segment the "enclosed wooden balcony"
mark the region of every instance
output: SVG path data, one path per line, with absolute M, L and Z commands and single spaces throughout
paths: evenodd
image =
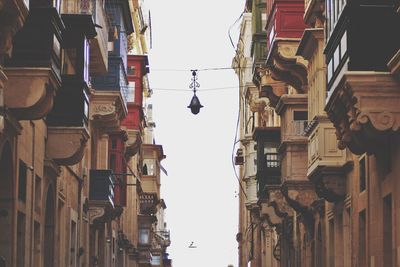
M 333 4 L 333 0 L 328 0 L 325 5 L 330 6 L 326 13 L 326 37 L 327 41 L 324 53 L 326 57 L 327 69 L 328 99 L 332 93 L 343 78 L 345 71 L 371 71 L 388 72 L 392 69 L 388 65 L 389 61 L 395 56 L 399 49 L 400 45 L 400 36 L 395 29 L 400 26 L 400 17 L 395 8 L 399 1 L 391 0 L 383 2 L 379 1 L 356 1 L 342 2 L 338 5 Z
M 276 0 L 270 1 L 267 7 L 267 41 L 268 53 L 266 61 L 266 65 L 270 72 L 273 79 L 284 82 L 292 86 L 300 93 L 307 92 L 307 61 L 300 56 L 295 55 L 302 34 L 306 26 L 303 20 L 304 8 L 304 1 L 294 1 Z
M 281 181 L 281 173 L 280 158 L 278 154 L 278 148 L 280 144 L 280 136 L 281 132 L 279 127 L 258 127 L 254 130 L 253 137 L 257 144 L 257 171 L 256 178 L 258 185 L 258 199 L 266 199 L 266 192 L 267 188 L 271 185 L 280 185 Z
M 4 93 L 5 99 L 5 103 L 14 113 L 17 118 L 22 120 L 39 119 L 47 115 L 53 106 L 54 97 L 60 86 L 61 66 L 61 47 L 62 41 L 61 32 L 65 29 L 58 13 L 57 9 L 48 7 L 50 8 L 31 8 L 28 16 L 22 29 L 13 37 L 13 48 L 11 56 L 5 62 L 5 72 L 8 77 L 8 85 Z
M 114 192 L 115 178 L 113 174 L 112 170 L 90 170 L 89 197 L 89 222 L 92 224 L 100 224 L 108 222 L 112 220 L 121 215 L 122 209 L 115 208 L 114 203 Z
M 314 183 L 316 192 L 319 197 L 331 202 L 336 202 L 344 199 L 346 191 L 346 177 L 348 168 L 346 167 L 347 161 L 346 152 L 337 148 L 337 142 L 335 134 L 336 130 L 324 111 L 325 103 L 326 81 L 326 70 L 325 59 L 323 53 L 323 49 L 325 45 L 323 28 L 309 28 L 305 30 L 300 44 L 297 53 L 309 61 L 309 66 L 308 77 L 309 81 L 308 102 L 308 107 L 310 122 L 305 130 L 305 134 L 308 138 L 308 169 L 307 173 L 308 179 Z M 317 5 L 317 1 L 309 4 Z

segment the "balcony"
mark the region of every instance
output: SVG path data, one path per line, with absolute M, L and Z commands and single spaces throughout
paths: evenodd
M 337 146 L 341 149 L 349 148 L 354 154 L 361 154 L 365 152 L 374 154 L 381 150 L 393 134 L 397 133 L 400 127 L 400 112 L 399 108 L 400 102 L 400 84 L 390 72 L 358 72 L 352 71 L 343 73 L 342 78 L 334 89 L 325 108 L 328 114 L 329 118 L 333 123 L 336 129 L 336 135 L 339 142 Z
M 128 95 L 129 95 L 128 86 L 128 82 L 125 67 L 126 69 L 126 65 L 124 65 L 123 60 L 119 57 L 109 57 L 108 68 L 108 73 L 104 75 L 96 75 L 92 77 L 92 85 L 95 90 L 99 93 L 104 92 L 112 92 L 121 96 L 122 103 L 125 110 L 127 109 Z
M 157 206 L 159 202 L 159 200 L 157 194 L 153 193 L 144 193 L 140 194 L 140 214 L 151 215 L 151 214 L 155 214 L 157 211 Z
M 399 49 L 396 54 L 392 57 L 388 64 L 388 67 L 392 74 L 395 75 L 400 78 L 400 49 Z M 400 10 L 399 8 L 399 12 L 400 14 Z
M 115 179 L 112 170 L 90 170 L 89 197 L 89 222 L 92 224 L 101 224 L 112 220 L 121 215 L 122 209 L 114 208 L 114 189 Z
M 294 1 L 276 0 L 268 2 L 267 13 L 267 46 L 268 52 L 266 65 L 270 72 L 273 79 L 284 82 L 294 87 L 300 93 L 307 92 L 307 61 L 301 57 L 296 55 L 296 51 L 299 43 L 300 38 L 306 26 L 303 20 L 304 8 L 304 0 L 298 0 Z
M 326 13 L 326 37 L 327 41 L 324 53 L 326 56 L 327 67 L 328 101 L 332 93 L 343 78 L 344 73 L 348 71 L 370 71 L 389 72 L 390 70 L 387 65 L 390 60 L 398 52 L 400 45 L 400 37 L 394 29 L 400 25 L 400 16 L 395 10 L 396 1 L 353 1 L 337 5 L 333 4 L 333 1 L 330 0 L 325 3 L 331 6 Z
M 66 10 L 66 13 L 73 14 L 80 14 L 91 15 L 93 21 L 96 26 L 96 37 L 91 40 L 90 45 L 90 74 L 102 74 L 107 73 L 108 67 L 108 27 L 107 16 L 104 7 L 104 0 L 91 0 L 79 5 L 78 10 Z
M 94 126 L 99 129 L 106 133 L 117 132 L 121 130 L 121 121 L 126 117 L 127 111 L 126 106 L 124 100 L 121 95 L 118 91 L 103 91 L 99 90 L 92 92 L 90 102 L 91 102 L 90 109 L 90 119 L 94 121 Z
M 60 86 L 61 64 L 61 32 L 65 29 L 56 8 L 32 8 L 25 22 L 24 27 L 13 37 L 13 47 L 11 58 L 6 58 L 4 71 L 8 77 L 8 85 L 4 93 L 5 103 L 13 112 L 18 120 L 23 120 L 39 119 L 46 116 L 53 106 L 53 99 Z
M 257 127 L 254 131 L 253 135 L 253 139 L 257 142 L 257 172 L 256 176 L 258 187 L 258 199 L 266 199 L 266 191 L 269 186 L 274 185 L 279 185 L 281 182 L 281 175 L 280 160 L 279 156 L 277 152 L 280 142 L 280 127 Z

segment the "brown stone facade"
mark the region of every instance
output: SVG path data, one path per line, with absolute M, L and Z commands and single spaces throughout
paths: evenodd
M 256 146 L 262 143 L 261 152 L 257 154 L 257 165 L 268 166 L 264 168 L 257 167 L 257 200 L 260 222 L 268 225 L 275 237 L 273 254 L 275 262 L 254 263 L 245 258 L 244 250 L 239 250 L 240 266 L 274 266 L 336 267 L 341 266 L 396 266 L 400 264 L 399 208 L 400 190 L 396 177 L 400 172 L 398 165 L 400 151 L 398 117 L 400 110 L 398 95 L 400 89 L 399 76 L 399 52 L 400 40 L 394 31 L 390 30 L 394 25 L 399 25 L 398 6 L 388 6 L 384 11 L 373 5 L 349 4 L 341 5 L 334 1 L 305 1 L 301 19 L 309 26 L 301 30 L 301 38 L 288 37 L 296 24 L 301 28 L 300 20 L 295 22 L 279 14 L 280 3 L 283 12 L 295 7 L 295 1 L 288 3 L 267 0 L 265 12 L 267 17 L 265 30 L 269 44 L 263 56 L 264 64 L 254 65 L 252 70 L 253 82 L 266 104 L 260 114 L 272 108 L 279 117 L 279 125 L 266 116 L 259 126 L 274 124 L 280 128 L 280 139 L 277 146 L 268 137 L 255 139 Z M 255 26 L 264 20 L 256 11 L 258 1 L 246 1 L 247 15 Z M 242 204 L 239 208 L 241 231 L 251 224 L 246 207 Z M 246 44 L 246 25 L 243 21 L 240 49 L 235 58 L 244 53 L 246 45 L 253 46 L 252 41 Z M 267 251 L 271 248 L 266 242 L 255 248 L 254 256 Z M 280 180 L 275 179 L 270 165 L 280 166 Z M 387 29 L 377 42 L 370 33 Z M 242 85 L 250 82 L 245 79 L 246 70 L 238 71 Z M 279 162 L 271 161 L 271 152 L 277 147 Z M 248 236 L 240 235 L 240 245 L 251 241 Z M 260 62 L 255 54 L 249 54 L 250 62 Z M 241 120 L 245 119 L 246 107 L 243 103 Z M 254 236 L 262 235 L 263 231 L 256 229 Z M 372 18 L 364 7 L 375 12 Z M 245 183 L 245 171 L 239 173 Z M 375 45 L 371 46 L 366 46 L 367 41 Z M 249 31 L 258 30 L 247 26 Z M 244 127 L 241 132 L 250 130 Z
M 128 104 L 135 104 L 141 110 L 145 108 L 143 102 L 129 103 L 126 96 L 128 87 L 127 74 L 113 73 L 108 41 L 116 42 L 139 30 L 133 29 L 139 8 L 133 9 L 128 1 L 118 1 L 113 12 L 106 13 L 109 0 L 67 1 L 41 1 L 5 0 L 0 3 L 0 266 L 55 266 L 59 267 L 82 266 L 139 267 L 152 265 L 151 261 L 143 261 L 139 252 L 146 253 L 160 259 L 159 263 L 151 266 L 171 266 L 171 260 L 166 258 L 166 249 L 171 244 L 168 230 L 156 224 L 156 220 L 163 221 L 163 210 L 167 207 L 160 194 L 160 161 L 165 157 L 161 145 L 151 145 L 158 154 L 153 154 L 154 179 L 143 178 L 144 157 L 146 150 L 144 127 L 134 127 L 123 122 L 128 117 L 146 126 L 144 113 L 137 115 L 128 112 Z M 141 196 L 154 192 L 147 188 L 158 188 L 151 212 L 145 214 L 153 219 L 146 225 L 148 232 L 143 232 Z M 117 33 L 119 38 L 108 38 L 110 16 L 123 16 L 125 30 Z M 117 85 L 98 80 L 98 76 L 122 79 Z M 127 61 L 128 51 L 123 51 L 117 58 L 122 62 Z M 140 88 L 135 91 L 140 99 L 145 96 L 144 89 Z M 147 79 L 146 73 L 142 73 L 137 79 Z M 146 237 L 149 245 L 143 248 L 143 241 Z M 125 72 L 129 66 L 120 66 Z

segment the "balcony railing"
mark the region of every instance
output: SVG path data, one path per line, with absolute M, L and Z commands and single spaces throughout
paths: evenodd
M 289 125 L 288 130 L 287 128 L 284 135 L 286 138 L 291 137 L 297 137 L 304 136 L 305 132 L 306 129 L 308 125 L 308 121 L 306 120 L 293 120 Z
M 151 193 L 142 193 L 140 196 L 140 213 L 149 215 L 150 214 L 154 214 L 156 213 L 156 209 L 158 202 L 157 194 Z
M 170 236 L 170 231 L 168 230 L 160 230 L 155 232 L 155 235 L 160 245 L 164 247 L 168 247 L 171 243 Z
M 90 179 L 89 200 L 105 201 L 114 206 L 114 185 L 115 181 L 114 176 L 112 170 L 90 170 Z

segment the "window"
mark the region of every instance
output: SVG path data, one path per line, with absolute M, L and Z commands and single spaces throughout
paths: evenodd
M 40 177 L 36 175 L 35 178 L 35 211 L 39 213 L 41 212 L 41 189 L 42 181 Z
M 366 172 L 367 174 L 366 167 L 366 161 L 365 163 L 366 156 L 364 155 L 359 161 L 359 191 L 362 192 L 366 189 Z
M 155 163 L 156 164 L 154 159 L 144 159 L 143 162 L 143 175 L 153 176 L 156 175 L 155 167 Z
M 128 66 L 127 73 L 128 75 L 132 75 L 135 76 L 136 74 L 136 70 L 135 66 Z
M 127 102 L 132 103 L 136 102 L 135 101 L 135 82 L 133 81 L 129 81 L 128 83 L 127 98 Z
M 335 237 L 334 224 L 334 220 L 333 218 L 329 220 L 329 267 L 335 267 Z
M 89 117 L 89 102 L 88 97 L 85 91 L 83 93 L 84 108 L 83 112 L 84 112 L 83 120 L 85 125 L 89 124 L 88 123 Z
M 18 212 L 17 219 L 17 267 L 24 267 L 25 265 L 25 261 L 24 263 L 25 257 L 25 214 Z
M 26 192 L 27 174 L 27 166 L 21 159 L 19 162 L 19 170 L 18 189 L 18 199 L 24 202 L 26 201 Z
M 116 205 L 122 206 L 126 206 L 126 175 L 120 175 L 126 173 L 126 164 L 124 160 L 124 135 L 118 134 L 111 134 L 109 137 L 109 145 L 108 150 L 109 154 L 109 169 L 111 169 L 115 175 L 115 177 L 117 180 L 114 190 L 109 190 L 115 194 L 114 200 Z
M 393 266 L 392 259 L 393 258 L 392 251 L 393 251 L 392 244 L 392 238 L 394 234 L 393 231 L 392 226 L 392 198 L 390 194 L 383 199 L 383 244 L 384 262 L 383 266 Z
M 150 229 L 142 228 L 140 228 L 139 231 L 139 244 L 146 245 L 144 244 L 149 244 L 150 240 Z
M 308 113 L 307 111 L 294 111 L 293 114 L 293 125 L 292 134 L 297 135 L 302 135 L 308 124 L 308 119 L 307 121 Z
M 84 59 L 83 66 L 83 78 L 85 82 L 89 83 L 89 73 L 90 55 L 90 51 L 89 44 L 86 38 L 84 38 L 83 51 L 83 61 Z
M 367 233 L 366 224 L 366 211 L 364 210 L 359 213 L 359 256 L 358 254 L 359 267 L 364 267 L 368 266 L 366 264 L 366 238 Z

